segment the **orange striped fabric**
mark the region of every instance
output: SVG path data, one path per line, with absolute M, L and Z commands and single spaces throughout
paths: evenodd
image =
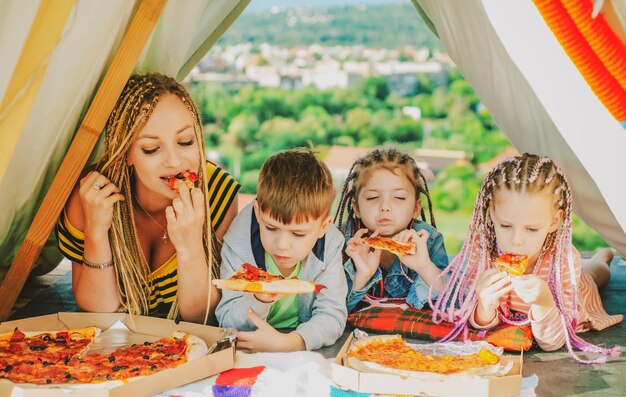
M 536 7 L 559 42 L 595 94 L 613 116 L 620 122 L 626 121 L 626 46 L 615 33 L 601 15 L 593 19 L 591 15 L 593 6 L 591 0 L 534 0 Z
M 580 254 L 574 249 L 574 258 L 575 278 L 577 282 L 578 320 L 577 333 L 592 330 L 601 330 L 623 321 L 623 315 L 610 315 L 604 310 L 597 286 L 588 274 L 581 273 L 581 263 Z M 531 323 L 532 333 L 537 343 L 543 350 L 550 351 L 558 349 L 565 344 L 565 334 L 556 307 L 540 319 L 534 319 L 529 305 L 523 302 L 513 290 L 510 293 L 502 297 L 500 301 L 513 311 L 528 313 Z M 569 267 L 563 271 L 562 283 L 567 309 L 571 311 L 571 281 Z M 549 261 L 542 261 L 536 275 L 547 282 L 549 281 L 550 265 Z M 497 324 L 499 320 L 495 319 L 489 326 Z

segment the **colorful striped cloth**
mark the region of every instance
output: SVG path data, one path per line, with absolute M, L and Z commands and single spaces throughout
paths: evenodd
M 371 307 L 351 313 L 348 318 L 348 323 L 367 332 L 382 334 L 398 334 L 410 339 L 439 340 L 450 332 L 454 325 L 446 322 L 435 324 L 432 320 L 432 312 L 428 310 L 418 310 L 410 307 L 406 309 L 395 307 Z M 529 350 L 533 343 L 532 332 L 530 326 L 516 326 L 505 324 L 500 324 L 490 330 L 471 330 L 468 335 L 469 340 L 484 340 L 494 345 L 511 351 Z

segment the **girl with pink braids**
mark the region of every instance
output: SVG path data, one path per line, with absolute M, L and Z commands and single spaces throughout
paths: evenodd
M 467 238 L 460 252 L 441 275 L 446 282 L 435 303 L 431 301 L 434 322 L 449 321 L 456 326 L 443 340 L 451 340 L 465 332 L 470 325 L 479 329 L 490 328 L 502 322 L 521 325 L 530 324 L 536 342 L 543 350 L 552 351 L 566 345 L 569 352 L 579 361 L 585 363 L 606 362 L 606 356 L 619 356 L 620 347 L 605 348 L 588 343 L 575 333 L 592 329 L 600 330 L 623 321 L 623 315 L 608 315 L 604 309 L 593 277 L 581 270 L 580 254 L 572 245 L 572 197 L 569 185 L 560 168 L 549 158 L 527 154 L 502 161 L 487 176 L 478 194 Z M 528 256 L 528 265 L 522 276 L 510 276 L 494 267 L 492 262 L 503 252 Z M 602 356 L 594 360 L 582 359 L 573 352 L 574 348 L 587 352 L 598 353 Z

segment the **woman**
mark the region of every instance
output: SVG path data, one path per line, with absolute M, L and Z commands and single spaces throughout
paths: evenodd
M 210 283 L 210 278 L 218 276 L 219 264 L 217 246 L 237 212 L 237 192 L 240 186 L 225 172 L 205 159 L 203 134 L 198 110 L 184 87 L 172 78 L 158 74 L 133 75 L 126 85 L 105 127 L 105 151 L 97 166 L 83 177 L 73 190 L 57 226 L 57 236 L 60 251 L 73 262 L 72 286 L 77 305 L 83 310 L 98 312 L 127 311 L 134 314 L 152 315 L 198 322 L 215 322 L 213 311 L 220 297 L 219 291 Z M 199 186 L 190 189 L 179 179 L 171 189 L 169 181 L 185 171 L 194 171 L 199 177 Z

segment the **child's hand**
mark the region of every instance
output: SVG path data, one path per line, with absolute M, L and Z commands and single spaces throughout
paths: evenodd
M 475 315 L 475 322 L 480 325 L 485 325 L 489 324 L 496 314 L 496 310 L 499 304 L 499 298 L 511 291 L 512 287 L 510 280 L 505 273 L 495 268 L 490 268 L 479 276 L 476 285 L 476 292 L 478 296 L 478 302 Z
M 423 269 L 431 262 L 428 250 L 427 242 L 430 234 L 425 230 L 416 231 L 412 229 L 408 229 L 402 231 L 393 237 L 393 240 L 405 243 L 412 242 L 416 245 L 415 254 L 404 255 L 399 258 L 401 262 L 413 270 L 419 273 Z
M 369 230 L 364 228 L 357 231 L 355 235 L 348 241 L 345 252 L 352 260 L 355 266 L 356 273 L 353 287 L 354 291 L 363 288 L 376 272 L 380 263 L 381 253 L 381 249 L 375 249 L 372 251 L 370 247 L 363 242 L 361 237 Z M 371 235 L 376 237 L 377 231 Z
M 510 278 L 512 285 L 515 292 L 525 303 L 539 306 L 549 309 L 553 307 L 555 303 L 547 282 L 535 275 L 532 274 Z
M 284 294 L 272 293 L 265 292 L 263 293 L 256 293 L 254 294 L 255 298 L 261 302 L 267 303 L 271 303 L 285 296 Z
M 248 309 L 248 316 L 250 320 L 258 329 L 250 332 L 237 332 L 238 339 L 237 348 L 250 352 L 285 352 L 303 350 L 305 347 L 304 341 L 300 335 L 294 332 L 288 334 L 284 334 L 278 331 L 256 314 L 252 309 Z

